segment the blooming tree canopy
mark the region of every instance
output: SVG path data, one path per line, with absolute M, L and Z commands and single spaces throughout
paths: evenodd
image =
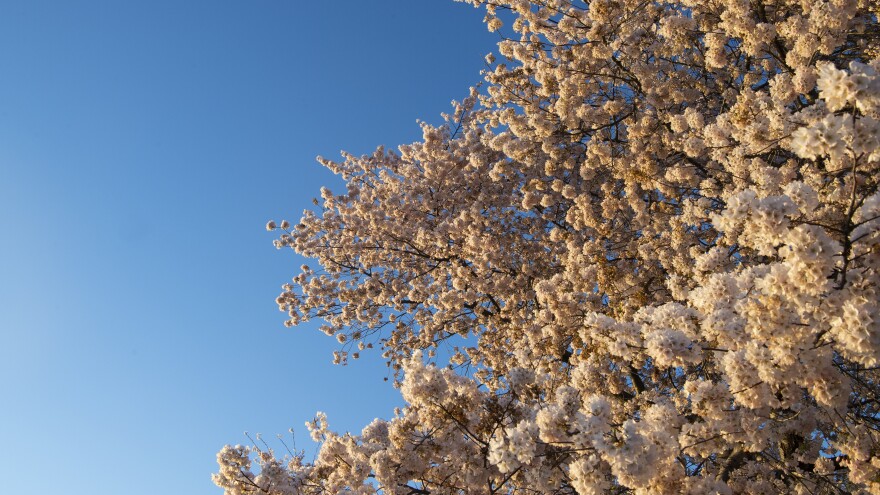
M 321 191 L 320 211 L 307 211 L 297 224 L 267 225 L 282 232 L 274 244 L 316 260 L 319 270 L 304 266 L 276 300 L 293 325 L 316 319 L 342 344 L 334 359 L 341 364 L 363 352 L 384 352 L 407 404 L 389 420 L 375 420 L 359 434 L 334 434 L 321 413 L 308 427 L 321 448 L 313 461 L 241 445 L 223 448 L 214 481 L 229 494 L 587 494 L 880 493 L 880 192 L 880 80 L 878 4 L 875 0 L 466 0 L 485 9 L 488 28 L 503 33 L 496 57 L 489 55 L 483 82 L 438 126 L 422 124 L 423 140 L 397 149 L 320 162 L 347 182 L 345 192 Z

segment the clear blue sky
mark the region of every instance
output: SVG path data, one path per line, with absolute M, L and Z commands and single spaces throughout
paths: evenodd
M 300 447 L 313 447 L 302 425 L 317 409 L 327 412 L 332 427 L 358 430 L 376 416 L 390 417 L 399 394 L 383 381 L 385 367 L 377 358 L 357 361 L 345 368 L 329 364 L 335 342 L 309 327 L 287 330 L 273 300 L 302 262 L 290 251 L 276 251 L 263 227 L 268 218 L 296 220 L 322 186 L 337 182 L 314 162 L 315 155 L 336 156 L 341 149 L 363 154 L 382 144 L 393 146 L 418 139 L 417 117 L 433 123 L 478 80 L 484 57 L 497 41 L 481 24 L 482 12 L 450 0 L 357 0 L 49 1 L 0 1 L 0 408 L 0 493 L 22 495 L 219 494 L 210 482 L 215 453 L 226 443 L 245 443 L 244 430 L 270 437 L 296 427 Z

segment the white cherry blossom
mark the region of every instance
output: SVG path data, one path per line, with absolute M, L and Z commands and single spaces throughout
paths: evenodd
M 624 0 L 466 0 L 486 11 L 486 25 L 502 37 L 477 87 L 437 126 L 422 123 L 421 141 L 322 163 L 346 182 L 344 191 L 322 190 L 316 211 L 306 211 L 298 223 L 283 221 L 274 244 L 314 259 L 287 283 L 276 301 L 291 325 L 315 320 L 340 344 L 333 361 L 342 364 L 375 347 L 388 361 L 407 406 L 355 435 L 334 433 L 322 414 L 307 426 L 321 448 L 314 462 L 243 446 L 223 448 L 214 481 L 229 494 L 393 493 L 402 495 L 531 493 L 588 494 L 880 493 L 880 193 L 878 189 L 880 122 L 879 30 L 877 5 L 859 0 L 730 0 L 659 2 Z

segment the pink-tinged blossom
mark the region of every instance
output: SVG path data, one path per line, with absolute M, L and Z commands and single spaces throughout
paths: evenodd
M 225 447 L 214 482 L 229 494 L 393 493 L 402 495 L 458 493 L 651 494 L 880 493 L 880 303 L 880 122 L 877 10 L 864 2 L 811 0 L 643 3 L 620 0 L 466 1 L 486 10 L 486 24 L 504 35 L 485 72 L 482 88 L 472 90 L 437 126 L 421 123 L 422 139 L 399 148 L 320 162 L 346 182 L 342 194 L 325 190 L 295 226 L 284 220 L 275 243 L 313 260 L 284 285 L 276 301 L 291 326 L 320 319 L 320 330 L 340 342 L 332 360 L 341 365 L 378 346 L 407 406 L 353 434 L 336 434 L 321 413 L 306 426 L 321 448 L 312 462 L 251 447 Z

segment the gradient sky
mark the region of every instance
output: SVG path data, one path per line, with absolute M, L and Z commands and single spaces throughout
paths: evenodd
M 334 158 L 342 148 L 358 154 L 419 139 L 418 117 L 433 123 L 478 80 L 484 57 L 498 40 L 481 25 L 482 12 L 450 0 L 253 0 L 49 1 L 0 1 L 0 382 L 0 493 L 21 495 L 220 494 L 210 481 L 217 451 L 226 443 L 247 443 L 243 431 L 262 432 L 268 440 L 294 426 L 300 447 L 314 448 L 303 425 L 318 409 L 328 413 L 331 428 L 358 431 L 375 416 L 390 417 L 399 400 L 380 359 L 363 359 L 343 368 L 330 364 L 335 342 L 309 326 L 287 330 L 273 300 L 302 262 L 292 251 L 275 251 L 263 226 L 268 219 L 296 221 L 323 184 L 339 190 L 338 181 L 313 161 L 316 154 Z

